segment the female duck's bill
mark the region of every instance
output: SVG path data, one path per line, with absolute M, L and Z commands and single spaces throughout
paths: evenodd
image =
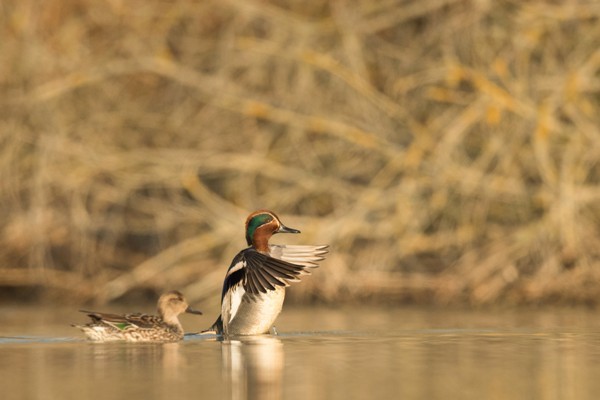
M 102 342 L 115 341 L 142 342 L 170 342 L 182 340 L 185 334 L 177 316 L 184 312 L 195 314 L 202 314 L 202 312 L 191 308 L 182 294 L 177 291 L 170 291 L 160 296 L 158 303 L 158 316 L 139 313 L 123 314 L 124 315 L 81 310 L 90 317 L 91 322 L 85 325 L 73 325 L 83 331 L 89 340 Z

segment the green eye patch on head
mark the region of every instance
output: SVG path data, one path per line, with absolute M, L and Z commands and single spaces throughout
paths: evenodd
M 251 219 L 248 223 L 246 234 L 246 239 L 249 245 L 252 243 L 252 238 L 257 228 L 273 220 L 272 216 L 268 214 L 258 214 Z

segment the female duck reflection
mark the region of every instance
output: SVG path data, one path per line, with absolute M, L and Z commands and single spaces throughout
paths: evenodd
M 276 336 L 261 335 L 257 336 L 238 337 L 234 340 L 222 341 L 222 350 L 223 370 L 226 381 L 228 381 L 231 392 L 229 397 L 233 399 L 241 398 L 254 399 L 282 399 L 282 386 L 284 359 L 283 344 Z

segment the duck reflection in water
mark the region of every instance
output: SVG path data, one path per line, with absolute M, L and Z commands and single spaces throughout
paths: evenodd
M 222 353 L 224 378 L 229 384 L 231 399 L 282 399 L 282 386 L 284 359 L 283 345 L 279 338 L 272 336 L 260 335 L 262 336 L 253 336 L 239 337 L 234 340 L 227 340 L 222 342 Z

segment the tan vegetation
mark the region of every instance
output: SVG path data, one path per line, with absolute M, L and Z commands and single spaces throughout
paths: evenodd
M 247 213 L 261 207 L 276 210 L 287 225 L 303 230 L 303 235 L 274 238 L 279 241 L 332 245 L 327 263 L 290 292 L 297 301 L 363 299 L 447 303 L 595 302 L 600 293 L 600 169 L 600 3 L 587 1 L 343 0 L 231 0 L 223 1 L 21 0 L 0 5 L 0 145 L 0 288 L 23 299 L 40 294 L 64 301 L 111 301 L 138 290 L 180 289 L 192 301 L 218 302 L 222 278 L 231 259 L 243 246 L 243 222 Z

